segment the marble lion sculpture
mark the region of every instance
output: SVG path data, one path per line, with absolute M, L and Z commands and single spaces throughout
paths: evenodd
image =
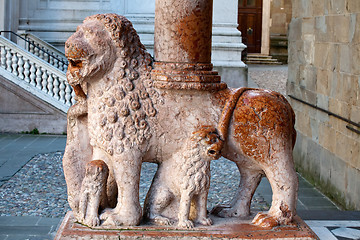
M 251 199 L 261 179 L 264 175 L 269 179 L 273 192 L 273 198 L 270 210 L 255 217 L 254 223 L 261 226 L 271 226 L 290 223 L 295 213 L 298 183 L 292 156 L 296 135 L 294 128 L 294 112 L 284 97 L 275 92 L 257 89 L 227 89 L 216 91 L 176 90 L 155 88 L 151 78 L 152 58 L 146 51 L 131 23 L 124 17 L 113 14 L 99 14 L 86 18 L 76 31 L 67 41 L 65 47 L 69 64 L 66 77 L 76 92 L 77 103 L 70 108 L 68 114 L 68 138 L 63 160 L 64 172 L 68 189 L 68 201 L 78 222 L 91 226 L 114 225 L 138 225 L 142 218 L 142 211 L 139 200 L 139 184 L 141 165 L 144 161 L 161 164 L 179 154 L 186 140 L 201 126 L 215 126 L 223 143 L 221 155 L 237 164 L 241 177 L 239 189 L 229 208 L 218 207 L 216 213 L 222 217 L 240 217 L 249 215 Z
M 145 201 L 145 217 L 160 225 L 171 225 L 171 217 L 178 212 L 177 217 L 179 227 L 190 228 L 194 228 L 194 222 L 189 219 L 192 218 L 197 223 L 204 225 L 212 225 L 211 219 L 207 217 L 207 197 L 210 185 L 210 161 L 219 158 L 221 149 L 223 144 L 214 127 L 203 127 L 192 133 L 190 138 L 186 141 L 178 154 L 174 154 L 171 159 L 163 162 L 159 167 Z M 169 174 L 169 168 L 172 172 L 178 174 Z

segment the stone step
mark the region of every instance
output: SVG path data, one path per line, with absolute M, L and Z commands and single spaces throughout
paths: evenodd
M 245 61 L 246 64 L 257 64 L 262 65 L 260 64 L 269 65 L 282 65 L 282 63 L 280 62 L 272 62 L 268 61 L 270 62 L 264 61 Z
M 248 54 L 245 60 L 245 63 L 250 64 L 261 64 L 276 65 L 280 65 L 283 64 L 276 59 L 273 59 L 272 56 L 263 55 L 257 54 Z
M 249 54 L 248 53 L 247 58 L 251 58 L 264 59 L 272 59 L 272 56 L 257 54 Z
M 277 59 L 267 58 L 261 59 L 263 58 L 249 58 L 249 57 L 245 59 L 248 61 L 260 61 L 273 62 L 277 62 Z

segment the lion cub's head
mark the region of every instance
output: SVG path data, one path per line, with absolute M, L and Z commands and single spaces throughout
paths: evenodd
M 209 126 L 203 126 L 198 130 L 192 133 L 191 141 L 198 144 L 196 144 L 198 148 L 201 148 L 199 152 L 203 154 L 206 159 L 212 160 L 217 159 L 219 158 L 221 154 L 221 150 L 223 146 L 223 142 L 220 138 L 217 132 L 216 128 Z

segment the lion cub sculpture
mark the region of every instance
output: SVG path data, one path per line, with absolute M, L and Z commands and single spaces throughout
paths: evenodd
M 178 154 L 174 154 L 170 159 L 160 164 L 152 184 L 145 201 L 145 218 L 160 225 L 170 225 L 177 216 L 171 216 L 172 213 L 178 212 L 178 227 L 183 228 L 194 228 L 194 223 L 191 219 L 203 225 L 212 225 L 211 219 L 207 217 L 207 197 L 210 185 L 210 161 L 220 158 L 220 153 L 223 143 L 216 131 L 215 127 L 203 127 L 192 133 L 191 137 L 187 140 L 183 147 Z M 179 209 L 174 212 L 174 208 Z

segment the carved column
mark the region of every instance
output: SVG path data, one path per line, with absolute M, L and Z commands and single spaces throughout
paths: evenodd
M 154 48 L 155 64 L 155 68 L 152 72 L 152 78 L 156 87 L 170 89 L 222 90 L 227 87 L 225 83 L 221 83 L 221 79 L 217 72 L 212 71 L 211 56 L 212 9 L 213 0 L 156 0 L 155 9 L 155 30 L 154 34 L 155 42 Z

